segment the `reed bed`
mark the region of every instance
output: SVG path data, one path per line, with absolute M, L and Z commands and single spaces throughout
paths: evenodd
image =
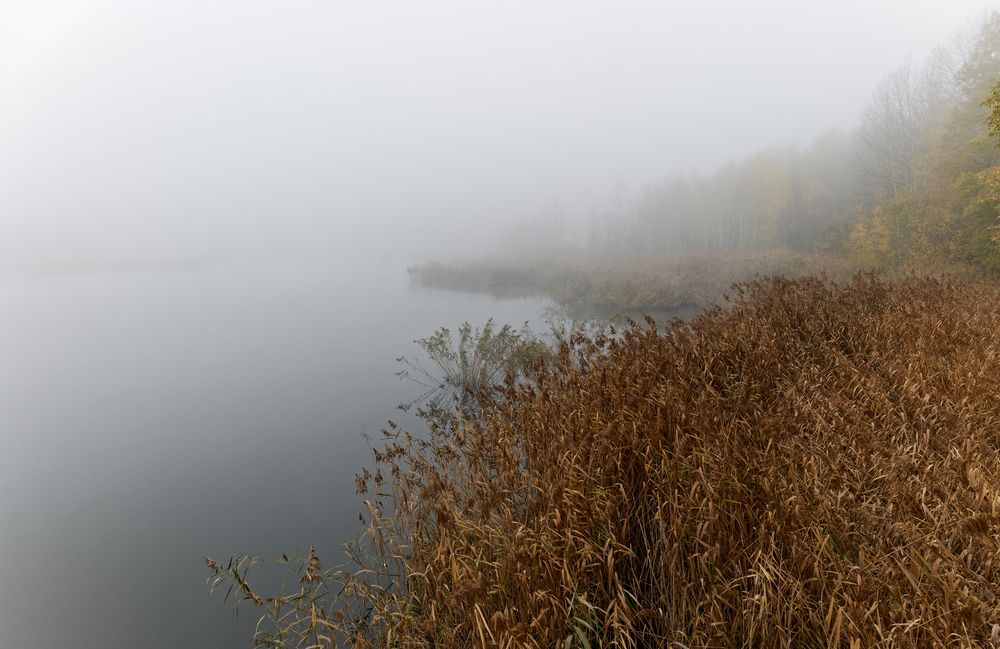
M 1000 291 L 991 285 L 914 277 L 889 282 L 868 274 L 841 285 L 819 278 L 756 280 L 740 285 L 729 305 L 710 309 L 689 322 L 649 323 L 561 340 L 556 357 L 531 369 L 530 378 L 481 395 L 481 416 L 429 417 L 430 436 L 412 436 L 389 427 L 386 449 L 376 452 L 376 466 L 358 477 L 367 510 L 365 543 L 353 550 L 360 567 L 327 573 L 305 564 L 299 593 L 260 602 L 273 626 L 257 638 L 286 646 L 429 647 L 1000 647 Z M 225 579 L 228 570 L 215 563 L 216 579 Z

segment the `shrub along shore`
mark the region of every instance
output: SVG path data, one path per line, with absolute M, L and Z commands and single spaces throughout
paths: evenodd
M 857 268 L 845 258 L 831 255 L 808 255 L 779 250 L 757 252 L 702 253 L 661 257 L 619 253 L 594 254 L 581 251 L 566 251 L 514 258 L 448 263 L 435 262 L 408 268 L 412 283 L 419 286 L 480 292 L 503 296 L 546 295 L 561 305 L 588 307 L 604 311 L 649 312 L 676 310 L 691 307 L 704 308 L 723 299 L 734 283 L 749 280 L 758 275 L 796 277 L 811 274 L 823 274 L 833 279 L 848 280 Z
M 246 560 L 225 566 L 210 563 L 218 581 L 231 580 L 243 597 L 259 603 L 272 624 L 262 626 L 257 642 L 328 646 L 339 640 L 360 647 L 712 647 L 781 646 L 866 647 L 997 646 L 1000 637 L 1000 289 L 992 284 L 911 277 L 889 281 L 867 274 L 839 284 L 815 277 L 757 280 L 741 285 L 728 306 L 710 308 L 690 321 L 565 337 L 551 355 L 503 388 L 478 394 L 481 411 L 429 412 L 430 436 L 410 436 L 390 427 L 386 448 L 358 479 L 367 504 L 367 534 L 352 550 L 357 566 L 324 573 L 315 555 L 302 562 L 301 592 L 267 600 L 246 583 Z
M 662 257 L 615 253 L 594 254 L 581 251 L 565 251 L 514 258 L 445 263 L 435 262 L 410 267 L 408 271 L 413 285 L 426 287 L 477 292 L 509 297 L 545 295 L 572 314 L 593 315 L 624 314 L 690 314 L 723 302 L 731 295 L 733 285 L 760 277 L 780 276 L 790 278 L 817 276 L 843 283 L 849 281 L 863 266 L 847 256 L 835 254 L 804 254 L 781 250 L 703 253 Z M 864 266 L 887 278 L 903 278 L 913 274 L 947 275 L 974 279 L 990 276 L 984 269 L 953 261 L 945 261 L 939 264 Z

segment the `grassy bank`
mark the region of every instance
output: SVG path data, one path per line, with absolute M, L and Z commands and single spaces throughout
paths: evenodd
M 543 294 L 565 306 L 585 306 L 604 311 L 668 311 L 692 307 L 702 308 L 720 301 L 734 283 L 747 280 L 759 275 L 779 275 L 790 277 L 824 273 L 835 279 L 848 279 L 855 269 L 844 259 L 830 256 L 804 255 L 777 250 L 757 253 L 708 253 L 673 256 L 669 258 L 616 254 L 593 255 L 581 252 L 562 252 L 557 254 L 457 263 L 430 263 L 409 268 L 411 280 L 418 285 L 457 290 L 475 291 L 505 296 L 514 295 Z
M 663 329 L 645 326 L 564 340 L 555 359 L 533 367 L 529 381 L 481 397 L 485 414 L 478 418 L 430 416 L 431 436 L 413 437 L 392 429 L 375 467 L 358 478 L 367 503 L 367 536 L 353 551 L 361 567 L 325 574 L 314 556 L 302 565 L 302 591 L 270 600 L 252 593 L 240 564 L 212 567 L 219 580 L 234 576 L 239 594 L 260 604 L 273 622 L 257 640 L 326 647 L 337 638 L 360 647 L 875 647 L 988 646 L 1000 640 L 1000 293 L 994 286 L 913 278 L 892 282 L 861 275 L 845 286 L 813 278 L 755 281 L 744 286 L 730 305 Z

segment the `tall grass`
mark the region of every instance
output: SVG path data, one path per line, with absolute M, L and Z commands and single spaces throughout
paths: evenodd
M 456 402 L 471 415 L 476 405 L 476 396 L 506 382 L 516 381 L 527 367 L 546 360 L 548 349 L 544 342 L 532 333 L 526 322 L 519 331 L 506 324 L 498 328 L 491 318 L 482 328 L 474 328 L 467 322 L 458 327 L 455 337 L 450 329 L 442 327 L 429 337 L 414 341 L 425 355 L 429 366 L 419 358 L 413 359 L 404 356 L 396 359 L 404 368 L 396 376 L 411 381 L 424 388 L 425 392 L 412 401 L 401 405 L 402 409 L 407 410 L 414 405 L 423 404 L 436 410 Z
M 358 476 L 366 510 L 364 542 L 353 548 L 356 565 L 329 573 L 303 562 L 301 590 L 269 600 L 253 592 L 240 565 L 210 564 L 214 578 L 263 608 L 265 625 L 257 640 L 274 646 L 439 647 L 869 647 L 1000 646 L 1000 290 L 991 286 L 912 277 L 891 283 L 863 274 L 843 286 L 815 278 L 757 280 L 741 285 L 730 305 L 658 329 L 652 323 L 564 339 L 550 362 L 533 366 L 530 382 L 510 382 L 497 399 L 484 392 L 481 414 L 470 418 L 458 408 L 447 421 L 430 418 L 428 436 L 412 436 L 390 426 L 374 467 Z

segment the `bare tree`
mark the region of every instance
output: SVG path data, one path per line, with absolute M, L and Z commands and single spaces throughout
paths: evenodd
M 894 198 L 916 186 L 916 159 L 919 130 L 926 105 L 924 94 L 921 90 L 912 66 L 908 63 L 889 74 L 877 87 L 862 116 L 862 125 L 858 134 L 858 167 L 862 177 L 859 184 L 869 203 L 886 196 Z

